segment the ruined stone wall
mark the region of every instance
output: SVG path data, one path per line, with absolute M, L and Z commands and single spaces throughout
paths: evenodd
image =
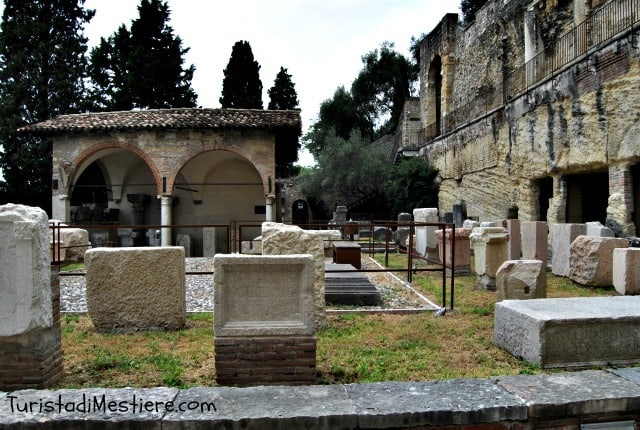
M 458 123 L 425 146 L 422 153 L 440 172 L 439 212 L 450 211 L 453 204 L 466 203 L 468 215 L 477 216 L 482 220 L 504 219 L 510 206 L 518 206 L 520 219 L 535 220 L 548 216 L 549 222 L 564 222 L 566 190 L 562 190 L 564 176 L 578 173 L 610 171 L 609 193 L 622 193 L 622 201 L 628 212 L 633 210 L 629 168 L 640 161 L 640 146 L 637 142 L 640 125 L 637 116 L 640 106 L 637 90 L 640 73 L 639 53 L 636 47 L 637 34 L 612 39 L 608 44 L 566 66 L 553 75 L 520 92 L 509 93 L 509 74 L 524 65 L 524 18 L 528 5 L 521 1 L 491 2 L 479 13 L 475 23 L 457 32 L 456 59 L 452 98 Z M 540 214 L 538 179 L 553 178 L 555 195 L 549 202 L 549 213 Z M 557 20 L 558 32 L 566 29 L 571 18 L 564 12 L 572 10 L 565 2 Z M 429 97 L 425 91 L 420 98 Z

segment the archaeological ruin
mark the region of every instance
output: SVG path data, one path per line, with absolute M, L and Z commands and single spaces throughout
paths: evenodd
M 456 204 L 464 205 L 468 215 L 484 220 L 500 220 L 517 211 L 520 220 L 577 223 L 600 220 L 620 236 L 633 236 L 640 221 L 640 154 L 637 86 L 640 75 L 637 23 L 640 17 L 639 2 L 631 0 L 598 1 L 521 0 L 505 1 L 490 0 L 480 9 L 474 21 L 463 27 L 457 14 L 447 14 L 420 44 L 420 96 L 406 103 L 402 122 L 396 135 L 395 153 L 399 155 L 414 151 L 431 162 L 439 171 L 439 205 L 440 215 Z

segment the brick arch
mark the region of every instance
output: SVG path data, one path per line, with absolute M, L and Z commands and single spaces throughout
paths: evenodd
M 174 186 L 177 176 L 182 170 L 187 163 L 196 157 L 207 152 L 216 151 L 224 151 L 231 152 L 241 157 L 251 164 L 256 170 L 261 178 L 265 195 L 274 193 L 273 188 L 275 184 L 271 184 L 272 190 L 269 190 L 269 181 L 270 173 L 268 169 L 268 164 L 256 158 L 251 152 L 234 145 L 211 143 L 193 150 L 186 154 L 177 162 L 176 169 L 172 177 L 168 178 L 167 189 L 172 195 L 174 191 Z
M 105 142 L 89 147 L 73 160 L 73 172 L 69 177 L 67 184 L 67 188 L 75 181 L 78 168 L 92 156 L 101 151 L 114 148 L 126 150 L 136 154 L 144 161 L 151 171 L 153 175 L 158 195 L 162 195 L 162 179 L 159 170 L 151 158 L 143 151 L 139 148 L 130 144 L 113 141 L 114 142 Z

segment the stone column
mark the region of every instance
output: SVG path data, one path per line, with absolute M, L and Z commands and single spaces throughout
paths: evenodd
M 620 165 L 611 165 L 609 168 L 609 194 L 606 221 L 606 226 L 610 228 L 619 237 L 636 235 L 636 228 L 632 220 L 631 215 L 634 206 L 633 199 L 633 183 L 630 170 L 628 166 Z
M 434 233 L 439 228 L 436 226 L 418 226 L 415 227 L 416 241 L 415 247 L 418 254 L 428 259 L 434 260 L 438 260 L 437 247 L 438 243 Z M 416 224 L 423 223 L 438 223 L 438 208 L 417 208 L 413 210 L 414 221 Z
M 172 196 L 159 196 L 161 205 L 161 224 L 167 226 L 172 224 Z M 163 227 L 161 230 L 161 246 L 171 246 L 171 236 L 172 232 L 170 227 Z
M 71 221 L 70 216 L 70 200 L 68 195 L 63 194 L 52 196 L 52 219 L 56 219 L 63 222 L 67 222 Z
M 275 195 L 271 194 L 269 194 L 265 196 L 266 215 L 265 220 L 265 221 L 269 222 L 274 221 L 274 211 Z
M 19 205 L 9 204 L 0 207 L 0 264 L 3 269 L 0 273 L 0 391 L 9 391 L 31 388 L 45 388 L 52 385 L 62 377 L 63 371 L 61 341 L 59 321 L 59 285 L 57 281 L 57 271 L 53 273 L 50 264 L 49 237 L 47 215 L 42 209 Z
M 553 177 L 553 196 L 549 201 L 549 207 L 547 213 L 547 221 L 550 225 L 558 223 L 566 223 L 567 191 L 567 183 L 566 178 L 559 176 Z
M 496 279 L 497 271 L 501 264 L 508 260 L 508 243 L 509 235 L 507 230 L 502 227 L 479 227 L 474 228 L 470 236 L 471 245 L 473 246 L 475 259 L 475 270 L 478 276 L 478 286 L 491 290 L 496 290 Z
M 507 219 L 503 223 L 508 232 L 509 236 L 508 245 L 508 260 L 517 260 L 521 258 L 521 229 L 520 220 L 516 219 Z
M 543 262 L 543 267 L 547 268 L 548 262 L 548 238 L 549 228 L 547 223 L 542 221 L 524 221 L 521 226 L 522 250 L 522 258 L 526 260 L 539 260 Z
M 131 223 L 137 226 L 145 224 L 145 206 L 150 202 L 150 196 L 145 194 L 127 194 L 127 200 L 132 204 L 132 216 Z M 137 228 L 133 230 L 135 234 L 134 243 L 135 246 L 140 246 L 145 244 L 145 228 Z

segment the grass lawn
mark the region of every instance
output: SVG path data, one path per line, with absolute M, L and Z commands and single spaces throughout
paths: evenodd
M 324 384 L 381 381 L 391 380 L 398 381 L 483 377 L 542 372 L 536 366 L 520 361 L 493 345 L 493 329 L 495 293 L 476 288 L 476 275 L 455 277 L 455 309 L 443 316 L 426 313 L 403 315 L 328 315 L 328 326 L 317 333 L 317 383 Z M 211 313 L 189 314 L 186 329 L 172 332 L 146 332 L 130 334 L 102 334 L 96 332 L 88 315 L 66 315 L 62 317 L 62 337 L 66 377 L 58 384 L 58 388 L 102 387 L 215 386 L 215 371 L 212 330 L 213 318 Z M 556 277 L 547 272 L 547 297 L 563 297 L 615 295 L 615 289 L 586 288 L 575 285 L 568 279 Z M 436 303 L 441 303 L 441 275 L 421 271 L 413 277 L 413 286 Z M 403 256 L 393 255 L 390 259 L 390 266 L 403 265 Z

